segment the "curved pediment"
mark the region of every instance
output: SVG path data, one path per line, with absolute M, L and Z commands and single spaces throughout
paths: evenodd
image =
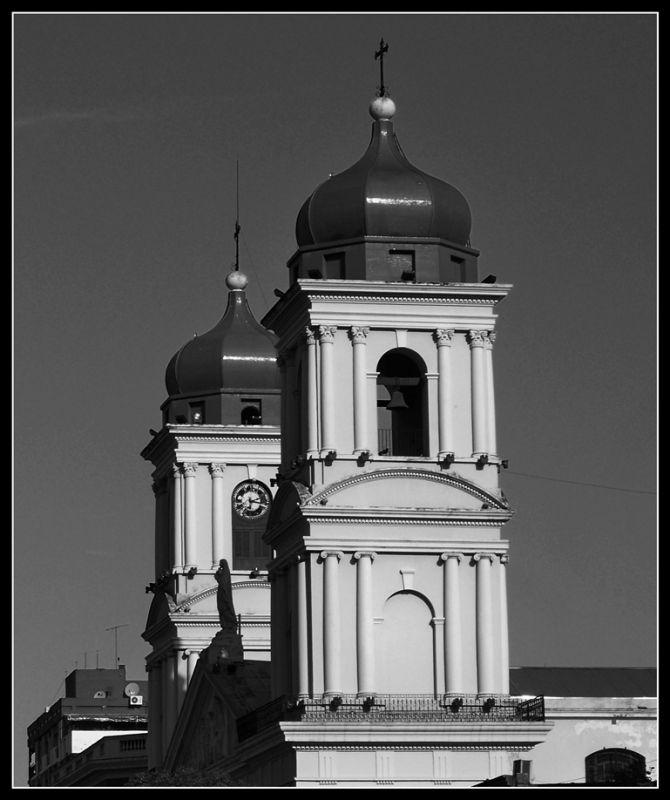
M 145 630 L 149 630 L 154 625 L 169 615 L 171 611 L 174 611 L 174 605 L 168 597 L 163 591 L 157 591 L 154 595 L 148 613 Z
M 305 504 L 311 496 L 305 485 L 297 482 L 286 480 L 281 483 L 273 500 L 272 506 L 266 529 L 269 530 L 285 521 L 295 514 L 297 508 Z
M 453 472 L 448 474 L 413 468 L 399 468 L 373 471 L 356 474 L 328 486 L 310 497 L 304 505 L 325 505 L 348 508 L 470 509 L 479 510 L 484 506 L 494 509 L 509 509 L 508 503 L 504 499 Z
M 240 581 L 231 583 L 231 587 L 233 594 L 233 602 L 236 613 L 249 614 L 269 614 L 270 602 L 269 598 L 270 582 L 259 580 Z M 189 612 L 197 605 L 200 613 L 208 613 L 217 614 L 217 596 L 218 586 L 215 585 L 186 598 L 173 610 L 178 613 Z

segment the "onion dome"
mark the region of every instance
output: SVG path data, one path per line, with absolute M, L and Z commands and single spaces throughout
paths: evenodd
M 172 397 L 176 395 L 203 395 L 221 391 L 238 389 L 260 391 L 280 388 L 280 379 L 275 346 L 276 337 L 257 322 L 249 307 L 245 291 L 248 281 L 245 275 L 238 271 L 233 271 L 226 277 L 226 284 L 229 290 L 228 305 L 222 318 L 211 330 L 201 335 L 197 335 L 179 349 L 167 366 L 165 380 L 168 394 Z
M 418 169 L 407 160 L 393 131 L 392 118 L 395 112 L 395 103 L 387 96 L 374 98 L 370 105 L 370 113 L 374 120 L 370 144 L 362 158 L 345 171 L 330 177 L 315 190 L 302 206 L 296 222 L 296 236 L 299 248 L 364 237 L 407 237 L 438 238 L 460 246 L 469 246 L 471 215 L 467 201 L 455 187 Z

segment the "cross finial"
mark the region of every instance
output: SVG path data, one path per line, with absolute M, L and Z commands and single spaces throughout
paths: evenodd
M 386 88 L 384 84 L 383 61 L 384 55 L 389 49 L 388 43 L 385 43 L 383 38 L 380 38 L 379 50 L 375 52 L 375 60 L 379 59 L 380 63 L 380 79 L 379 96 L 384 97 L 386 93 Z
M 236 254 L 235 255 L 235 262 L 234 269 L 239 272 L 239 235 L 241 228 L 239 221 L 239 159 L 237 159 L 236 166 L 236 218 L 234 234 Z

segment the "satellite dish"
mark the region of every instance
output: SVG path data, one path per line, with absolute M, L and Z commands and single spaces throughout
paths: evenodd
M 130 682 L 125 686 L 124 691 L 124 696 L 130 697 L 139 694 L 140 690 L 139 685 L 135 682 Z

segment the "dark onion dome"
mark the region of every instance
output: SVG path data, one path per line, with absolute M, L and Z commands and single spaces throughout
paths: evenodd
M 234 388 L 262 390 L 280 388 L 280 378 L 275 347 L 276 337 L 256 321 L 249 307 L 244 289 L 248 282 L 246 276 L 238 271 L 233 271 L 226 277 L 226 284 L 229 290 L 228 304 L 224 315 L 214 328 L 200 336 L 196 336 L 180 348 L 167 365 L 165 378 L 169 396 L 204 393 Z
M 391 119 L 395 112 L 395 105 L 390 97 L 376 97 L 370 104 L 370 113 L 374 119 L 371 142 L 363 157 L 347 170 L 331 177 L 317 188 L 301 207 L 296 224 L 296 236 L 299 247 L 370 236 L 415 237 L 435 237 L 460 245 L 468 244 L 471 227 L 471 214 L 467 201 L 456 188 L 414 167 L 406 158 L 393 131 Z

